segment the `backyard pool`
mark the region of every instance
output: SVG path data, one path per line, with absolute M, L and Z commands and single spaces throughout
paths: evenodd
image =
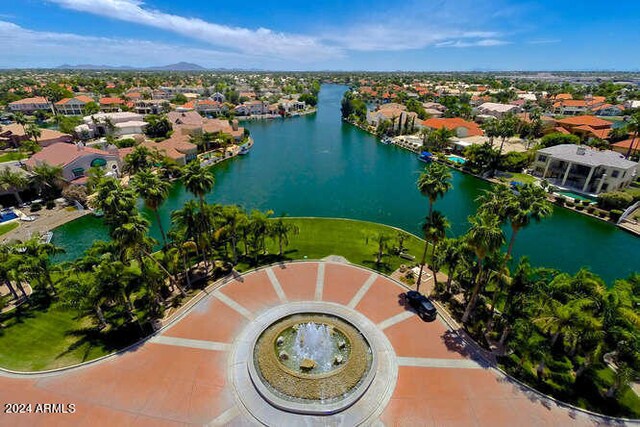
M 463 158 L 458 156 L 453 155 L 449 155 L 448 157 L 447 155 L 447 159 L 455 163 L 462 164 L 460 165 L 465 164 L 466 160 L 466 159 Z
M 18 218 L 18 215 L 12 210 L 2 210 L 4 211 L 0 211 L 0 223 L 2 223 Z
M 576 193 L 568 191 L 558 191 L 555 193 L 562 195 L 571 199 L 577 199 L 581 201 L 588 201 L 593 203 L 597 203 L 597 199 Z

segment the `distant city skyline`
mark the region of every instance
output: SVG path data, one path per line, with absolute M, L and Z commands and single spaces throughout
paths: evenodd
M 0 58 L 1 68 L 41 68 L 81 64 L 142 67 L 159 66 L 183 61 L 211 68 L 311 71 L 318 70 L 358 71 L 493 71 L 598 70 L 639 71 L 640 63 L 636 48 L 640 42 L 640 3 L 630 0 L 619 1 L 614 4 L 588 0 L 578 2 L 562 0 L 525 1 L 501 0 L 482 2 L 469 0 L 407 1 L 400 4 L 378 0 L 342 2 L 338 0 L 311 3 L 287 0 L 272 2 L 245 1 L 241 3 L 193 0 L 187 3 L 163 0 L 23 0 L 0 3 L 0 37 L 7 53 Z

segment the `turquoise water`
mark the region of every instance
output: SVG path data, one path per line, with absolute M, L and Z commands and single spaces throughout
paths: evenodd
M 249 127 L 256 144 L 248 155 L 232 159 L 214 167 L 216 182 L 214 190 L 207 198 L 209 202 L 241 204 L 248 209 L 272 209 L 277 214 L 302 216 L 344 217 L 378 222 L 396 226 L 418 234 L 428 205 L 427 201 L 416 189 L 415 182 L 425 166 L 415 155 L 396 146 L 377 143 L 376 138 L 340 120 L 340 101 L 346 86 L 324 85 L 320 93 L 320 108 L 316 114 L 296 118 L 246 122 L 242 125 Z M 640 265 L 640 240 L 612 225 L 559 208 L 555 208 L 551 218 L 522 230 L 516 241 L 514 250 L 515 256 L 528 255 L 534 265 L 542 265 L 574 272 L 584 265 L 589 267 L 609 281 L 626 276 Z M 451 223 L 450 235 L 458 235 L 467 231 L 467 218 L 477 207 L 475 200 L 489 186 L 486 182 L 452 169 L 454 189 L 436 203 L 436 208 L 444 212 Z M 100 219 L 87 216 L 55 229 L 54 242 L 67 250 L 66 259 L 75 258 L 96 239 L 107 239 L 107 233 Z M 167 229 L 171 210 L 180 208 L 191 196 L 185 192 L 181 184 L 175 184 L 160 214 Z M 155 238 L 160 236 L 155 224 L 150 231 Z M 153 216 L 146 212 L 148 218 L 153 222 Z
M 447 155 L 447 159 L 451 161 L 462 165 L 466 163 L 466 160 L 463 158 L 458 156 L 452 155 L 448 156 Z
M 593 198 L 578 194 L 573 192 L 567 191 L 557 191 L 557 193 L 570 198 L 573 199 L 577 199 L 583 201 L 587 201 L 594 202 L 594 204 L 597 200 Z

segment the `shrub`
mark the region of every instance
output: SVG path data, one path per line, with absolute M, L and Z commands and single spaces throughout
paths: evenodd
M 544 148 L 564 144 L 569 144 L 580 145 L 580 138 L 576 135 L 557 133 L 551 133 L 541 138 L 540 143 Z
M 613 221 L 617 221 L 623 213 L 623 211 L 618 209 L 614 209 L 610 211 L 610 217 Z
M 606 209 L 614 209 L 618 210 L 623 209 L 627 207 L 632 204 L 634 199 L 632 195 L 621 191 L 615 191 L 611 192 L 603 193 L 598 196 L 598 204 L 601 208 Z
M 588 200 L 584 200 L 580 203 L 584 206 L 587 207 L 591 205 L 591 201 Z
M 579 204 L 578 203 L 575 207 L 576 210 L 580 211 L 584 210 L 585 207 L 583 205 Z
M 599 210 L 598 209 L 597 214 L 600 218 L 605 218 L 607 216 L 607 212 L 603 210 Z
M 526 152 L 510 152 L 502 156 L 501 156 L 498 162 L 498 169 L 513 172 L 520 172 L 531 163 L 532 158 L 530 153 Z
M 593 214 L 595 211 L 595 207 L 591 205 L 590 205 L 586 207 L 587 212 L 591 214 Z
M 32 212 L 36 212 L 41 210 L 42 209 L 42 205 L 39 203 L 33 203 L 30 208 L 31 213 Z
M 51 200 L 47 200 L 45 204 L 46 209 L 49 210 L 53 209 L 57 206 L 56 205 L 55 201 Z
M 571 200 L 569 200 L 566 202 L 566 206 L 570 207 L 574 207 L 575 206 L 575 202 Z
M 132 138 L 126 138 L 122 139 L 119 139 L 114 142 L 118 149 L 119 148 L 125 148 L 132 147 L 136 145 L 136 140 Z
M 563 206 L 565 204 L 566 200 L 563 196 L 556 196 L 555 199 L 556 203 L 561 206 Z

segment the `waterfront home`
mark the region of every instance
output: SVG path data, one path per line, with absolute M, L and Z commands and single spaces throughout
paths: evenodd
M 235 107 L 236 114 L 245 116 L 254 115 L 260 115 L 267 114 L 269 110 L 269 103 L 265 101 L 254 100 L 256 101 L 248 101 L 241 104 Z
M 592 112 L 597 116 L 618 116 L 622 115 L 625 109 L 623 105 L 614 105 L 605 103 L 599 106 L 592 108 Z
M 13 112 L 21 112 L 27 114 L 32 114 L 37 111 L 47 111 L 54 112 L 52 104 L 44 97 L 39 96 L 35 97 L 26 98 L 19 100 L 11 102 L 8 105 L 9 110 Z
M 77 126 L 74 130 L 76 134 L 83 137 L 83 139 L 100 137 L 110 134 L 116 137 L 129 136 L 143 134 L 147 123 L 143 121 L 143 115 L 131 112 L 115 112 L 113 113 L 99 113 L 89 116 L 83 118 L 84 124 Z
M 557 120 L 557 125 L 565 130 L 569 133 L 576 135 L 584 139 L 596 138 L 601 139 L 607 139 L 612 127 L 612 122 L 589 115 L 581 115 Z
M 17 124 L 4 125 L 0 130 L 0 145 L 15 147 L 19 147 L 21 142 L 31 139 L 25 133 L 24 126 Z M 55 130 L 43 128 L 40 129 L 41 135 L 37 138 L 39 146 L 46 147 L 57 142 L 69 143 L 73 141 L 73 136 Z
M 133 109 L 134 109 L 135 113 L 144 115 L 151 114 L 161 114 L 167 112 L 171 109 L 170 103 L 166 100 L 162 99 L 150 99 L 148 100 L 142 99 L 135 101 Z
M 187 104 L 193 108 L 199 113 L 201 114 L 217 116 L 224 113 L 228 112 L 228 107 L 224 103 L 211 99 L 204 99 L 200 100 L 195 100 L 188 103 L 183 106 L 188 108 Z
M 623 105 L 627 109 L 640 109 L 640 100 L 626 100 Z
M 555 97 L 557 98 L 553 105 L 553 111 L 555 114 L 568 115 L 578 115 L 592 112 L 606 102 L 606 98 L 602 96 L 587 96 L 583 99 L 579 99 L 567 98 L 569 99 Z
M 508 104 L 503 104 L 491 102 L 485 102 L 478 106 L 475 110 L 478 115 L 491 116 L 496 118 L 500 118 L 509 113 L 515 113 L 520 111 L 520 107 L 516 105 Z
M 607 150 L 600 151 L 583 145 L 564 144 L 537 150 L 532 167 L 533 174 L 547 180 L 554 185 L 589 194 L 597 194 L 626 187 L 636 179 L 638 171 L 638 163 L 627 160 L 618 152 Z
M 176 129 L 169 139 L 158 142 L 147 140 L 143 141 L 143 145 L 151 150 L 156 151 L 163 156 L 174 160 L 177 164 L 182 166 L 197 158 L 197 154 L 198 150 L 196 145 L 190 142 L 190 135 L 186 129 Z
M 99 100 L 100 111 L 105 112 L 116 112 L 121 111 L 121 108 L 126 104 L 124 100 L 118 97 L 104 97 Z
M 93 98 L 85 95 L 81 95 L 71 98 L 64 98 L 54 104 L 56 112 L 59 114 L 76 116 L 85 114 L 85 109 L 86 105 L 92 102 L 95 102 Z
M 458 138 L 464 138 L 474 136 L 482 136 L 484 133 L 478 124 L 474 122 L 468 121 L 461 118 L 431 118 L 421 122 L 422 126 L 436 130 L 441 128 L 445 128 L 453 131 Z
M 627 154 L 632 155 L 636 155 L 640 154 L 640 137 L 636 138 L 630 136 L 628 139 L 621 141 L 615 143 L 611 145 L 612 149 L 613 150 L 626 156 Z
M 37 166 L 45 164 L 62 167 L 63 173 L 63 177 L 66 181 L 81 184 L 86 183 L 86 173 L 93 167 L 98 167 L 103 168 L 108 176 L 119 176 L 120 172 L 120 158 L 116 152 L 105 151 L 90 147 L 85 147 L 82 143 L 78 144 L 56 143 L 43 148 L 40 152 L 36 153 L 24 162 L 27 169 L 32 170 Z
M 303 111 L 306 107 L 306 103 L 304 102 L 293 99 L 280 99 L 277 103 L 277 105 L 281 106 L 284 111 L 288 113 L 295 112 Z M 276 112 L 277 114 L 277 109 Z

